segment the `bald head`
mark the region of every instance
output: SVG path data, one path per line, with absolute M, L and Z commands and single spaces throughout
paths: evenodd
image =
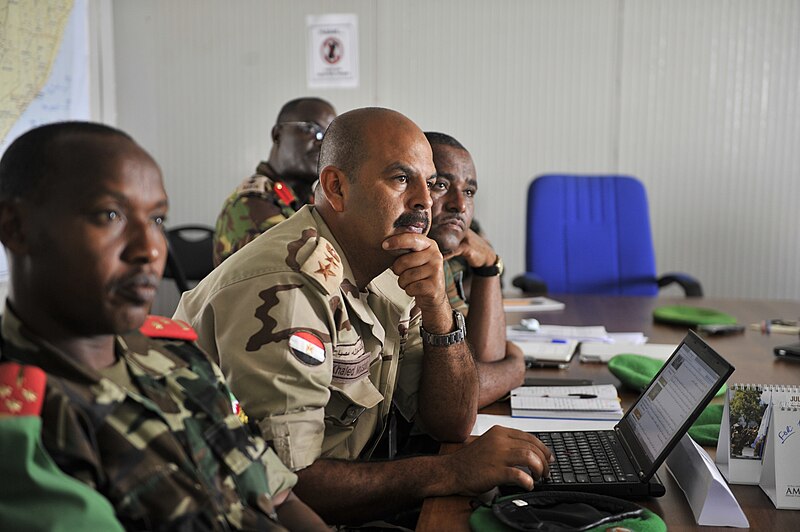
M 362 164 L 370 155 L 370 139 L 376 139 L 376 132 L 391 130 L 396 131 L 416 130 L 422 135 L 421 130 L 409 119 L 400 113 L 389 109 L 374 107 L 352 110 L 337 117 L 330 125 L 323 140 L 319 160 L 318 173 L 327 166 L 333 166 L 343 171 L 351 182 L 354 181 Z

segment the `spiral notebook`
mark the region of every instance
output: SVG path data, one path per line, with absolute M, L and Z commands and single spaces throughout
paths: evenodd
M 720 471 L 730 484 L 758 484 L 761 475 L 763 451 L 769 423 L 769 411 L 772 401 L 773 386 L 757 384 L 730 384 L 726 396 L 715 460 Z
M 763 464 L 759 485 L 778 509 L 800 509 L 800 462 L 798 458 L 800 454 L 800 396 L 800 386 L 794 385 L 773 386 L 771 407 L 768 411 L 769 427 L 764 445 Z
M 716 456 L 716 464 L 729 483 L 759 485 L 777 508 L 800 508 L 800 463 L 797 459 L 800 454 L 800 401 L 800 385 L 759 384 L 731 384 L 726 396 Z

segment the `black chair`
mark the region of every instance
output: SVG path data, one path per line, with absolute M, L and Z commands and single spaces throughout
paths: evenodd
M 198 225 L 185 225 L 166 230 L 168 246 L 168 254 L 164 277 L 174 279 L 178 290 L 182 293 L 190 289 L 190 281 L 195 283 L 201 280 L 213 270 L 213 244 L 214 228 Z

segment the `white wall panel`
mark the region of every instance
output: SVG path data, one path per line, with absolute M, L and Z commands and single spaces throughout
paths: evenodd
M 616 110 L 616 3 L 611 1 L 594 2 L 568 1 L 511 1 L 495 2 L 454 0 L 430 2 L 422 0 L 400 2 L 382 1 L 378 12 L 380 72 L 377 81 L 378 102 L 408 114 L 424 129 L 438 130 L 456 136 L 472 153 L 477 167 L 479 186 L 476 215 L 512 273 L 524 270 L 524 222 L 527 186 L 532 176 L 547 171 L 610 171 Z
M 212 0 L 126 1 L 114 3 L 117 45 L 119 124 L 150 150 L 162 166 L 171 202 L 171 223 L 201 222 L 212 225 L 226 195 L 268 155 L 271 144 L 270 132 L 281 105 L 294 97 L 313 95 L 327 99 L 340 111 L 372 101 L 374 62 L 371 23 L 374 7 L 371 2 L 339 1 L 251 1 L 221 2 Z M 361 87 L 357 90 L 310 91 L 306 86 L 306 15 L 332 12 L 359 12 L 367 31 L 361 30 Z
M 151 150 L 163 167 L 172 204 L 172 223 L 213 222 L 224 197 L 268 153 L 269 131 L 279 107 L 290 98 L 309 94 L 305 75 L 305 15 L 355 12 L 359 17 L 361 87 L 353 90 L 321 90 L 314 93 L 332 102 L 339 111 L 375 104 L 402 110 L 423 127 L 453 134 L 472 150 L 481 182 L 477 213 L 513 276 L 523 269 L 523 217 L 527 184 L 532 176 L 547 172 L 621 172 L 640 176 L 649 190 L 659 270 L 687 270 L 701 278 L 710 296 L 800 298 L 800 239 L 794 213 L 800 185 L 800 3 L 793 0 L 731 1 L 649 0 L 405 0 L 253 0 L 229 2 L 206 0 L 128 0 L 113 2 L 118 123 Z
M 646 183 L 651 201 L 654 237 L 660 270 L 684 269 L 701 278 L 708 294 L 775 298 L 800 296 L 798 221 L 795 216 L 800 186 L 799 100 L 800 72 L 800 4 L 794 1 L 742 2 L 719 1 L 709 2 L 676 1 L 660 2 L 654 0 L 624 3 L 620 169 L 638 176 Z

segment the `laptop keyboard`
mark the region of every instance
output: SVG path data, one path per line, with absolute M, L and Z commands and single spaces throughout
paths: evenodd
M 550 464 L 550 478 L 543 481 L 554 484 L 597 483 L 612 483 L 636 481 L 636 475 L 631 471 L 626 472 L 616 456 L 615 449 L 618 445 L 614 432 L 609 431 L 597 432 L 550 432 L 534 434 L 554 453 L 556 460 Z

